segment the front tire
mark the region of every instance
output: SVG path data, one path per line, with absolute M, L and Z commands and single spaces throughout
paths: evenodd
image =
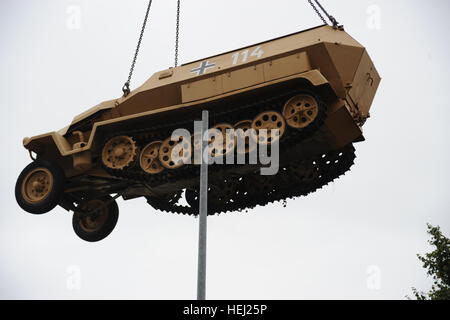
M 17 180 L 15 188 L 15 193 L 16 201 L 23 210 L 33 214 L 43 214 L 48 212 L 57 206 L 62 196 L 65 182 L 65 176 L 63 170 L 55 163 L 44 160 L 36 160 L 30 164 L 22 171 Z
M 72 223 L 73 224 L 73 228 L 78 237 L 88 242 L 96 242 L 104 239 L 111 233 L 117 224 L 119 211 L 117 203 L 114 199 L 112 202 L 112 196 L 105 196 L 98 198 L 84 201 L 80 206 L 80 211 L 74 212 Z M 103 208 L 93 213 L 89 213 L 100 207 L 100 206 L 104 206 Z M 111 202 L 105 206 L 105 202 Z

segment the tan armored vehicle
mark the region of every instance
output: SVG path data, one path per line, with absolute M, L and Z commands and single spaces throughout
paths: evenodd
M 121 196 L 126 200 L 144 196 L 154 208 L 165 211 L 193 215 L 197 214 L 199 166 L 174 159 L 172 153 L 174 148 L 185 140 L 171 141 L 171 134 L 175 129 L 182 128 L 194 133 L 194 120 L 200 120 L 202 110 L 208 110 L 210 127 L 225 133 L 227 129 L 237 128 L 257 133 L 249 135 L 244 153 L 249 153 L 250 139 L 260 145 L 268 145 L 279 141 L 279 169 L 276 175 L 269 176 L 259 175 L 260 164 L 212 164 L 209 169 L 209 214 L 241 210 L 311 193 L 345 173 L 351 166 L 355 157 L 353 143 L 364 140 L 361 128 L 369 116 L 369 112 L 380 78 L 366 50 L 342 29 L 325 25 L 183 65 L 156 73 L 144 84 L 123 98 L 103 102 L 73 119 L 71 124 L 62 130 L 24 139 L 23 144 L 34 160 L 19 176 L 15 192 L 18 203 L 26 211 L 36 214 L 48 212 L 58 205 L 74 212 L 73 224 L 76 232 L 81 238 L 90 241 L 100 240 L 111 232 L 117 220 L 118 210 L 115 198 Z M 237 155 L 235 143 L 214 151 L 216 156 Z M 278 129 L 278 134 L 259 139 L 258 132 L 262 129 Z M 192 148 L 179 154 L 185 160 L 193 156 Z

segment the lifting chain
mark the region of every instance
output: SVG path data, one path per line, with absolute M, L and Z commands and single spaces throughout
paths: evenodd
M 179 36 L 180 18 L 180 4 L 181 0 L 178 0 L 177 3 L 177 10 L 176 27 L 176 31 L 175 50 L 175 67 L 179 66 L 178 65 L 178 60 L 179 42 Z
M 142 40 L 147 22 L 152 2 L 152 0 L 149 0 L 149 1 L 148 5 L 143 24 L 138 42 L 135 53 L 130 70 L 128 78 L 124 85 L 122 89 L 124 98 L 125 97 L 130 93 L 130 83 L 139 51 Z
M 127 97 L 130 92 L 130 84 L 132 76 L 136 62 L 139 52 L 140 47 L 145 30 L 152 2 L 152 0 L 149 0 L 147 9 L 142 27 L 139 38 L 135 53 L 130 70 L 128 78 L 122 88 L 123 93 L 123 97 Z M 181 0 L 177 0 L 177 7 L 176 28 L 175 51 L 175 67 L 179 66 L 178 65 L 179 38 L 180 16 L 180 4 Z M 336 19 L 327 12 L 318 0 L 314 0 L 314 1 L 319 7 L 331 22 L 333 25 L 333 27 L 338 27 L 338 23 Z M 326 20 L 320 12 L 312 1 L 312 0 L 308 0 L 309 3 L 324 23 L 327 24 Z
M 338 23 L 339 24 L 335 18 L 328 13 L 320 3 L 318 0 L 314 0 L 314 1 L 331 22 L 335 28 L 338 27 Z M 308 0 L 309 3 L 318 15 L 321 20 L 322 20 L 324 24 L 328 24 L 324 17 L 323 16 L 312 1 L 313 0 Z

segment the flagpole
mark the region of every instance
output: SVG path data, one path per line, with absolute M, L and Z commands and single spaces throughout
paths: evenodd
M 203 155 L 208 143 L 207 136 L 204 134 L 207 132 L 209 124 L 208 111 L 204 110 L 202 113 L 202 128 L 201 159 L 200 180 L 199 203 L 199 238 L 198 261 L 198 271 L 197 294 L 197 300 L 206 300 L 206 260 L 207 238 L 207 204 L 208 182 L 208 158 L 205 160 Z

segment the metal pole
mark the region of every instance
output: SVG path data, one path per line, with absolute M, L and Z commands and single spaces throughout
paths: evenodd
M 209 124 L 208 115 L 208 111 L 206 110 L 202 112 L 202 133 L 201 162 L 200 181 L 199 204 L 199 239 L 198 262 L 198 272 L 197 295 L 198 300 L 206 300 L 206 257 L 207 235 L 207 204 L 208 182 L 208 162 L 204 158 L 203 154 L 207 147 L 208 141 L 205 137 L 205 132 L 207 132 Z

